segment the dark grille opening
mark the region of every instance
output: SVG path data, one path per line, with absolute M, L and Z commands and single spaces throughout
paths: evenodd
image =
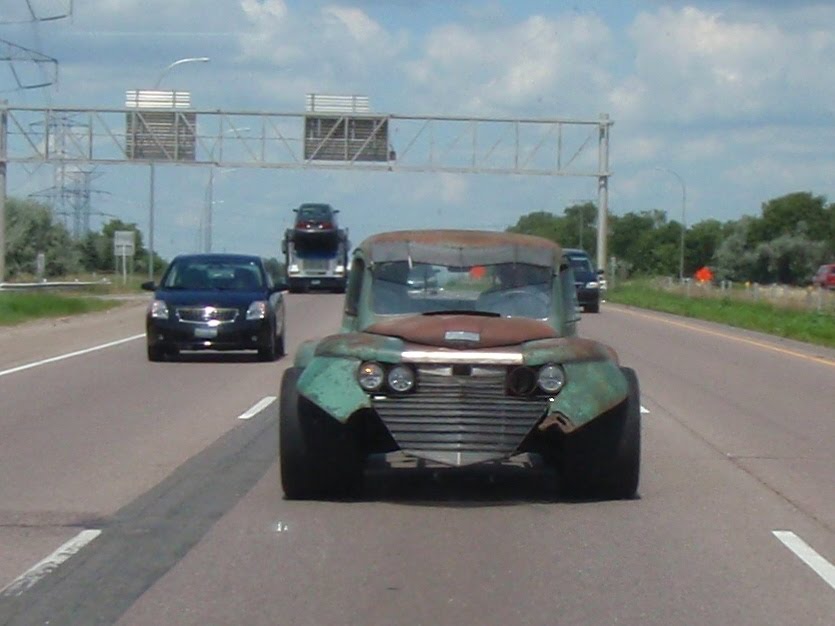
M 548 401 L 544 398 L 525 398 L 509 396 L 505 393 L 506 368 L 498 367 L 487 373 L 480 367 L 476 376 L 459 376 L 452 374 L 438 374 L 418 367 L 416 391 L 410 394 L 373 399 L 373 407 L 401 449 L 419 456 L 456 464 L 504 458 L 514 453 L 545 412 Z
M 215 320 L 222 323 L 234 322 L 238 315 L 238 310 L 233 308 L 209 309 L 205 307 L 180 307 L 176 309 L 176 314 L 179 320 L 186 322 L 204 323 Z

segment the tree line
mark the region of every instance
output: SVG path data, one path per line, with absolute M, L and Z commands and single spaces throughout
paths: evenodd
M 138 273 L 148 273 L 148 250 L 144 247 L 142 234 L 136 224 L 114 219 L 103 226 L 100 232 L 88 232 L 79 240 L 74 239 L 64 224 L 56 221 L 49 206 L 35 200 L 8 198 L 6 202 L 6 272 L 9 279 L 36 275 L 38 254 L 43 253 L 45 257 L 45 277 L 61 277 L 84 273 L 114 273 L 119 267 L 119 260 L 114 256 L 113 239 L 115 231 L 136 231 L 133 270 Z M 154 269 L 157 274 L 165 267 L 166 261 L 154 253 Z
M 759 216 L 744 216 L 737 220 L 721 222 L 712 218 L 685 228 L 684 236 L 684 273 L 689 276 L 704 265 L 710 267 L 717 279 L 762 283 L 806 284 L 819 265 L 835 261 L 835 204 L 828 204 L 825 197 L 807 192 L 795 192 L 764 202 Z M 113 253 L 114 231 L 133 230 L 137 233 L 133 270 L 140 274 L 148 272 L 148 253 L 137 225 L 114 219 L 103 226 L 100 232 L 89 232 L 79 240 L 74 240 L 64 225 L 55 221 L 50 207 L 36 200 L 8 198 L 6 204 L 6 265 L 8 278 L 36 275 L 37 254 L 45 253 L 45 277 L 66 276 L 86 272 L 111 273 L 119 268 Z M 653 209 L 609 216 L 609 254 L 616 259 L 619 275 L 678 275 L 682 224 L 668 218 L 663 210 Z M 542 236 L 568 247 L 583 248 L 596 258 L 596 230 L 597 208 L 592 202 L 566 207 L 561 215 L 546 211 L 532 212 L 521 217 L 508 231 Z M 154 254 L 154 274 L 159 276 L 167 261 Z M 278 277 L 282 275 L 281 262 L 269 259 L 270 270 Z
M 704 220 L 684 229 L 684 276 L 692 276 L 700 267 L 709 266 L 718 280 L 747 281 L 763 284 L 806 284 L 820 264 L 835 262 L 835 204 L 828 204 L 825 197 L 807 192 L 795 192 L 762 203 L 760 216 L 744 216 L 737 220 L 723 222 L 713 219 Z M 682 223 L 668 218 L 664 211 L 653 209 L 608 216 L 609 256 L 616 258 L 618 274 L 630 276 L 679 275 Z M 521 217 L 508 231 L 542 236 L 568 247 L 584 247 L 595 259 L 597 208 L 592 202 L 568 206 L 560 216 L 548 211 L 533 212 Z
M 135 231 L 135 254 L 133 258 L 132 270 L 140 276 L 148 273 L 148 251 L 144 246 L 142 233 L 135 223 L 127 223 L 115 218 L 105 224 L 99 232 L 87 232 L 79 241 L 73 238 L 64 224 L 55 221 L 50 207 L 40 202 L 29 199 L 8 198 L 6 202 L 6 272 L 9 279 L 36 276 L 38 254 L 43 253 L 45 258 L 44 276 L 48 278 L 63 277 L 86 273 L 110 274 L 121 270 L 121 260 L 115 257 L 113 240 L 115 231 Z M 276 280 L 284 280 L 284 264 L 272 257 L 266 261 L 267 268 Z M 168 262 L 154 252 L 154 276 L 160 276 Z

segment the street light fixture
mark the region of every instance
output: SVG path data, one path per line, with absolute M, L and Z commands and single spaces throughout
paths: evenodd
M 209 57 L 190 57 L 180 59 L 168 65 L 160 74 L 155 84 L 154 89 L 158 89 L 163 78 L 171 69 L 181 64 L 198 62 L 203 63 L 211 61 Z
M 686 225 L 686 186 L 682 177 L 676 171 L 662 167 L 655 167 L 656 170 L 665 172 L 675 176 L 681 186 L 682 192 L 682 222 L 680 242 L 679 276 L 680 282 L 683 282 L 684 278 L 685 237 Z

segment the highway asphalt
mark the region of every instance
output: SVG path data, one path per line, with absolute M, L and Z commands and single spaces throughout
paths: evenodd
M 283 500 L 276 461 L 277 401 L 280 377 L 301 340 L 330 333 L 339 325 L 341 296 L 288 294 L 288 356 L 274 363 L 261 363 L 251 354 L 199 354 L 179 362 L 149 363 L 145 358 L 142 300 L 111 312 L 0 330 L 0 624 L 119 624 L 123 625 L 332 624 L 677 624 L 826 625 L 835 620 L 835 351 L 722 326 L 606 304 L 599 315 L 583 314 L 579 333 L 615 347 L 623 364 L 636 368 L 642 387 L 644 453 L 640 497 L 627 502 L 570 501 L 551 495 L 548 471 L 511 466 L 462 472 L 374 468 L 364 497 L 351 502 L 292 502 Z

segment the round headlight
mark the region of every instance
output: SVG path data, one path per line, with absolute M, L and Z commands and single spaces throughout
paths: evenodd
M 389 372 L 387 378 L 388 385 L 395 391 L 401 393 L 407 392 L 413 388 L 415 383 L 415 376 L 412 369 L 403 365 L 395 365 Z
M 380 389 L 384 380 L 384 372 L 382 368 L 379 364 L 372 362 L 365 362 L 360 365 L 358 372 L 358 384 L 366 391 L 372 392 Z
M 565 376 L 561 366 L 550 364 L 540 368 L 537 379 L 537 382 L 540 388 L 547 393 L 553 394 L 558 392 L 564 384 L 565 380 Z

